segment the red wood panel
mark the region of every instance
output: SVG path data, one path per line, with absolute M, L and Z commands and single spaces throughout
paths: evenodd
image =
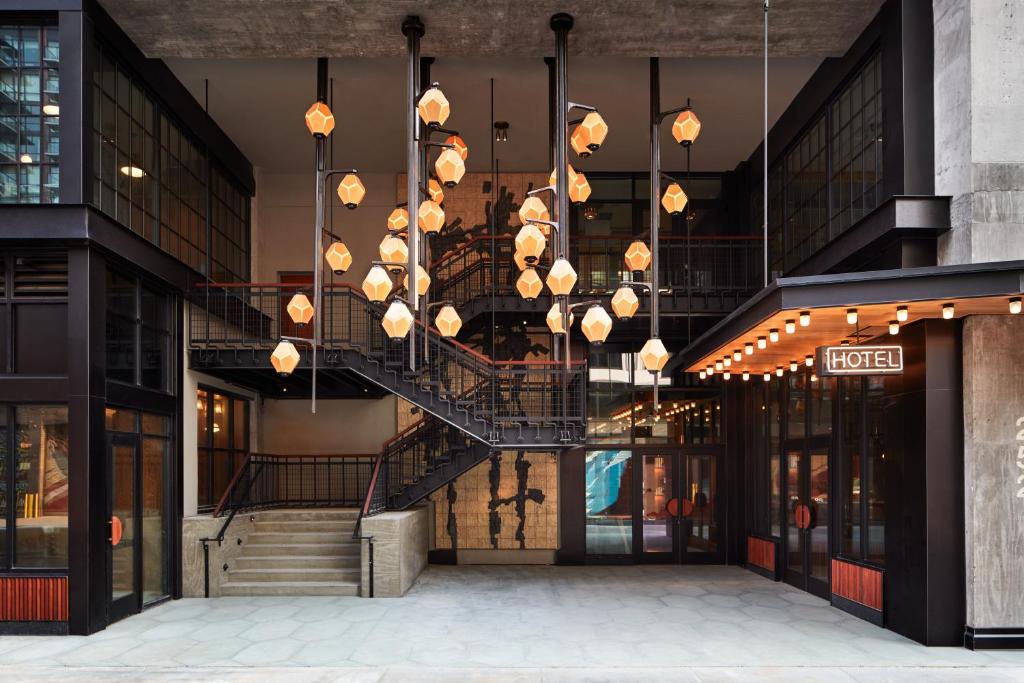
M 847 562 L 837 559 L 832 559 L 831 591 L 835 595 L 856 602 L 879 611 L 883 611 L 883 571 Z
M 68 590 L 66 577 L 0 577 L 0 621 L 66 621 L 68 617 Z
M 748 536 L 748 540 L 747 559 L 748 563 L 762 568 L 774 573 L 776 568 L 775 551 L 775 545 L 773 542 L 750 536 Z

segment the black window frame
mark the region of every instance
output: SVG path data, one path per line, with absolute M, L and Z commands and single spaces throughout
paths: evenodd
M 218 458 L 225 460 L 225 470 L 223 474 L 229 483 L 236 469 L 250 452 L 252 399 L 248 397 L 206 384 L 200 383 L 197 387 L 196 401 L 200 401 L 199 392 L 206 392 L 206 444 L 198 443 L 198 429 L 195 437 L 197 441 L 197 511 L 201 513 L 213 511 L 224 493 L 216 491 L 214 472 Z M 228 400 L 227 417 L 228 447 L 216 447 L 214 435 L 214 410 L 215 396 L 223 397 Z M 244 404 L 244 443 L 240 447 L 235 443 L 235 402 Z M 206 504 L 202 500 L 200 488 L 201 479 L 198 475 L 200 455 L 205 452 L 207 456 L 206 489 Z
M 111 277 L 122 278 L 133 285 L 132 296 L 133 312 L 126 315 L 115 311 L 111 304 L 111 287 L 107 287 L 106 328 L 106 349 L 108 364 L 106 381 L 167 395 L 174 395 L 176 370 L 181 360 L 177 358 L 175 341 L 180 331 L 180 322 L 175 315 L 174 296 L 165 290 L 158 289 L 138 276 L 109 266 L 107 272 L 108 284 Z M 133 351 L 132 376 L 130 381 L 110 376 L 111 322 L 112 317 L 131 326 Z M 159 388 L 145 383 L 145 365 L 143 356 L 146 352 L 144 341 L 148 331 L 163 340 L 163 355 L 166 361 L 161 371 L 162 377 Z M 161 329 L 146 318 L 146 307 L 143 299 L 147 293 L 159 299 L 167 328 Z

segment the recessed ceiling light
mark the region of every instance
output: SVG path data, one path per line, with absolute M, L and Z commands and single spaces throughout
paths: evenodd
M 120 172 L 125 175 L 136 179 L 141 178 L 146 174 L 141 168 L 131 165 L 128 166 L 123 166 L 120 168 Z

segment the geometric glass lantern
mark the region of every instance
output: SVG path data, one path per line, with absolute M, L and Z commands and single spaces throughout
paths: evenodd
M 435 319 L 435 324 L 442 337 L 450 338 L 456 336 L 462 325 L 462 321 L 455 308 L 450 305 L 444 305 L 441 309 Z
M 640 357 L 646 369 L 650 372 L 658 372 L 662 370 L 666 364 L 669 356 L 662 341 L 658 338 L 651 338 L 645 344 L 640 353 Z
M 385 301 L 393 286 L 392 280 L 385 269 L 380 266 L 373 266 L 368 273 L 362 284 L 362 290 L 370 301 L 379 302 Z
M 544 202 L 538 197 L 534 196 L 529 196 L 523 202 L 518 213 L 520 220 L 524 225 L 534 220 L 550 220 L 550 214 Z
M 341 242 L 334 242 L 328 248 L 325 253 L 325 259 L 331 269 L 335 274 L 340 275 L 347 271 L 352 264 L 352 256 L 345 244 Z
M 591 188 L 584 174 L 580 172 L 572 176 L 568 189 L 569 199 L 573 202 L 578 204 L 586 201 L 589 197 L 591 193 Z
M 421 265 L 417 264 L 416 269 L 417 277 L 416 281 L 417 287 L 417 295 L 424 295 L 427 291 L 431 283 L 431 279 L 424 268 Z M 403 285 L 408 291 L 409 287 L 409 278 L 407 273 L 403 280 Z
M 672 215 L 680 215 L 684 210 L 688 200 L 687 196 L 680 186 L 676 183 L 672 183 L 666 189 L 662 197 L 661 204 L 668 213 Z
M 443 150 L 438 157 L 435 163 L 434 169 L 437 176 L 446 187 L 455 187 L 464 175 L 466 170 L 464 162 L 458 151 L 454 149 L 448 148 Z
M 522 298 L 529 301 L 537 298 L 543 290 L 543 284 L 535 269 L 530 268 L 522 272 L 517 281 L 516 287 Z
M 625 262 L 630 271 L 645 271 L 650 264 L 652 256 L 650 250 L 644 242 L 640 241 L 635 241 L 630 244 L 625 253 Z
M 577 280 L 577 274 L 567 259 L 563 258 L 559 258 L 554 263 L 550 269 L 545 281 L 552 293 L 557 296 L 568 295 L 571 291 Z
M 442 91 L 436 87 L 431 87 L 423 93 L 418 103 L 417 108 L 420 117 L 425 124 L 431 127 L 437 127 L 443 125 L 449 116 L 450 112 L 450 106 L 448 101 Z
M 441 184 L 434 178 L 429 178 L 428 183 L 428 195 L 431 200 L 438 204 L 442 204 L 444 200 L 444 196 Z
M 389 235 L 384 238 L 380 244 L 379 251 L 381 260 L 390 263 L 406 263 L 408 259 L 408 248 L 404 240 L 393 235 Z M 392 267 L 395 272 L 399 272 L 401 269 Z
M 366 192 L 365 188 L 358 177 L 353 174 L 346 174 L 339 184 L 337 189 L 337 193 L 343 204 L 350 209 L 355 209 L 365 196 Z
M 389 216 L 387 220 L 387 227 L 389 231 L 397 231 L 405 229 L 408 225 L 409 221 L 409 215 L 407 209 L 399 207 L 394 209 Z
M 571 164 L 567 164 L 567 169 L 568 185 L 571 186 L 575 180 L 577 173 Z M 549 177 L 549 184 L 554 187 L 557 183 L 557 169 L 554 169 Z
M 404 302 L 399 300 L 395 300 L 390 305 L 382 320 L 382 327 L 391 339 L 403 339 L 408 333 L 414 320 L 413 316 Z
M 556 302 L 551 307 L 546 317 L 546 321 L 549 328 L 553 334 L 563 334 L 564 330 L 562 326 L 562 315 L 560 309 L 560 304 Z M 573 324 L 575 316 L 570 310 L 569 317 L 569 326 Z
M 305 119 L 307 127 L 310 133 L 318 137 L 324 137 L 330 134 L 335 125 L 334 117 L 330 109 L 325 103 L 317 101 L 308 109 L 305 115 Z
M 314 314 L 314 309 L 308 298 L 303 293 L 297 293 L 291 299 L 287 306 L 287 311 L 293 322 L 297 325 L 304 325 L 310 322 Z
M 422 201 L 419 208 L 418 219 L 419 228 L 425 233 L 438 233 L 444 225 L 445 219 L 445 214 L 440 205 L 430 199 Z
M 282 340 L 276 347 L 272 353 L 270 358 L 272 365 L 277 372 L 283 377 L 290 375 L 296 367 L 300 359 L 300 355 L 295 347 L 290 341 Z
M 516 252 L 520 254 L 528 261 L 534 261 L 540 258 L 546 246 L 546 239 L 536 224 L 528 223 L 522 227 L 515 239 Z
M 581 323 L 581 328 L 585 336 L 591 343 L 598 344 L 602 343 L 607 339 L 612 327 L 612 320 L 605 310 L 600 305 L 596 305 L 589 308 Z
M 445 144 L 453 145 L 453 149 L 457 152 L 464 162 L 468 157 L 468 147 L 462 138 L 457 135 L 452 135 L 445 139 Z
M 691 145 L 699 135 L 701 128 L 701 124 L 696 114 L 691 110 L 687 109 L 679 113 L 672 126 L 672 134 L 674 138 L 680 145 L 687 146 Z
M 620 287 L 616 292 L 612 298 L 611 303 L 612 310 L 619 319 L 624 320 L 630 320 L 639 308 L 639 300 L 635 293 L 631 287 Z
M 524 256 L 521 252 L 517 251 L 514 253 L 513 260 L 518 268 L 521 272 L 527 268 L 527 264 Z
M 598 150 L 608 134 L 608 126 L 598 112 L 589 112 L 574 131 L 572 135 L 571 142 L 574 149 L 581 157 L 585 157 Z

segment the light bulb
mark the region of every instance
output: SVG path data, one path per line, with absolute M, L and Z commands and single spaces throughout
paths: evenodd
M 858 317 L 857 309 L 851 308 L 852 309 L 847 309 L 846 316 L 847 323 L 852 325 L 857 323 Z
M 752 343 L 749 342 L 745 344 L 745 353 L 748 355 L 752 355 L 754 351 L 754 347 Z
M 890 335 L 898 335 L 899 331 L 899 322 L 896 320 L 889 321 L 888 330 Z
M 955 309 L 953 303 L 947 303 L 942 306 L 942 317 L 947 320 L 953 318 L 955 314 Z
M 787 334 L 791 334 L 795 333 L 796 329 L 796 322 L 793 320 L 786 320 L 785 325 L 785 330 Z
M 792 372 L 796 372 L 798 368 L 798 363 L 795 359 L 790 362 L 790 371 Z
M 735 349 L 733 352 L 733 360 L 737 362 L 739 362 L 742 358 L 742 350 L 740 349 Z
M 1022 311 L 1022 301 L 1020 297 L 1014 297 L 1009 300 L 1009 310 L 1011 314 L 1020 314 Z
M 814 356 L 812 355 L 807 355 L 805 358 L 805 365 L 808 367 L 812 367 L 814 363 Z
M 771 329 L 769 333 L 769 340 L 773 343 L 778 342 L 779 338 L 779 329 Z
M 724 366 L 723 361 L 719 360 L 714 363 L 715 370 L 720 372 L 722 371 Z
M 702 369 L 699 373 L 699 378 L 702 380 L 706 379 L 706 372 L 703 370 Z
M 812 373 L 810 378 L 811 380 L 811 382 L 817 382 L 818 380 L 818 378 L 816 374 L 814 373 Z
M 801 311 L 799 315 L 799 322 L 800 326 L 805 327 L 809 326 L 811 321 L 811 315 L 809 311 Z
M 766 337 L 762 336 L 759 336 L 757 342 L 758 349 L 765 349 L 767 345 L 767 341 Z
M 907 306 L 898 306 L 896 310 L 896 320 L 899 322 L 906 322 L 908 318 L 909 311 Z
M 745 381 L 749 381 L 750 375 L 749 371 L 745 370 L 742 374 L 742 380 Z
M 731 366 L 732 362 L 732 360 L 730 356 L 725 356 L 723 359 L 723 366 L 727 368 Z
M 713 375 L 715 370 L 713 366 L 714 365 L 708 365 L 705 370 L 708 376 L 712 376 Z
M 731 379 L 731 374 L 728 370 L 723 373 L 723 379 L 727 381 Z
M 776 375 L 781 378 L 784 374 L 784 369 L 781 365 L 776 368 Z
M 771 377 L 771 373 L 767 371 L 763 373 L 763 380 L 766 382 L 770 381 Z

